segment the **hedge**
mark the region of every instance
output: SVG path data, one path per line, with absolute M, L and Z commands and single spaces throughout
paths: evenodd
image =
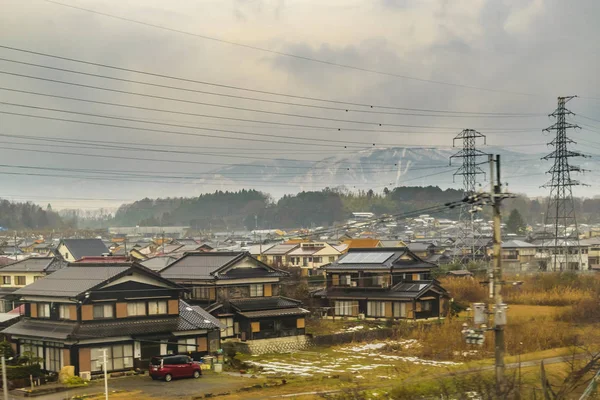
M 29 366 L 25 365 L 12 366 L 8 365 L 6 366 L 7 372 L 7 380 L 20 379 L 29 379 L 30 375 L 34 377 L 38 377 L 43 376 L 40 365 L 36 365 L 38 364 Z

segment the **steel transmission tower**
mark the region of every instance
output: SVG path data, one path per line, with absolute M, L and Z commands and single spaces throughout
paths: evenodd
M 483 139 L 483 144 L 486 144 L 486 136 L 477 131 L 472 129 L 465 129 L 453 139 L 453 148 L 458 140 L 462 141 L 463 149 L 450 157 L 450 166 L 453 158 L 462 158 L 462 164 L 453 176 L 462 175 L 463 179 L 464 196 L 469 196 L 476 193 L 477 175 L 486 174 L 479 166 L 478 157 L 489 155 L 481 151 L 476 148 L 478 139 Z M 485 252 L 482 245 L 480 232 L 476 227 L 473 210 L 461 207 L 457 235 L 455 243 L 454 262 L 463 262 L 470 259 L 475 261 L 476 255 L 485 256 Z
M 556 131 L 556 137 L 548 144 L 554 147 L 554 151 L 541 159 L 546 160 L 554 159 L 554 166 L 547 172 L 552 175 L 551 180 L 541 187 L 551 188 L 545 216 L 545 221 L 543 245 L 545 249 L 549 253 L 549 265 L 541 269 L 561 270 L 565 269 L 581 269 L 582 264 L 581 251 L 579 245 L 579 234 L 571 187 L 581 185 L 579 181 L 571 179 L 571 172 L 584 172 L 580 167 L 569 164 L 569 157 L 585 157 L 582 153 L 569 150 L 569 144 L 576 143 L 567 136 L 567 130 L 580 127 L 566 121 L 566 115 L 574 115 L 565 106 L 567 102 L 577 96 L 568 96 L 566 97 L 558 97 L 558 107 L 550 116 L 555 117 L 556 121 L 553 125 L 545 129 L 546 132 Z

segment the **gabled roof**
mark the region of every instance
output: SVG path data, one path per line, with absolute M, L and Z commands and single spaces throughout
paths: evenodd
M 221 329 L 223 327 L 219 320 L 203 309 L 198 306 L 192 306 L 181 300 L 179 302 L 179 317 L 196 329 Z
M 436 265 L 424 261 L 405 247 L 394 247 L 392 248 L 373 248 L 351 249 L 344 255 L 334 262 L 322 268 L 328 271 L 345 270 L 390 270 L 394 269 L 398 270 L 407 269 L 431 269 Z M 402 259 L 407 257 L 409 259 Z
M 302 305 L 301 301 L 284 297 L 255 297 L 257 298 L 234 299 L 230 299 L 229 302 L 233 309 L 240 312 L 266 310 L 279 309 L 298 307 Z
M 178 257 L 171 255 L 160 255 L 162 256 L 157 256 L 141 261 L 140 264 L 152 270 L 157 272 L 162 270 L 175 261 L 178 260 Z
M 178 260 L 172 263 L 160 272 L 162 276 L 168 279 L 185 280 L 204 280 L 227 279 L 236 279 L 254 277 L 285 276 L 288 274 L 265 264 L 253 257 L 247 252 L 196 252 L 194 253 L 187 253 Z M 245 269 L 231 269 L 239 262 L 247 258 L 258 267 L 265 271 L 259 274 L 256 270 L 252 271 Z
M 77 297 L 89 291 L 99 288 L 104 284 L 116 279 L 124 275 L 132 270 L 150 276 L 155 279 L 164 283 L 167 283 L 175 289 L 181 288 L 174 283 L 163 278 L 156 273 L 136 263 L 115 263 L 111 264 L 107 263 L 102 264 L 86 263 L 74 263 L 30 284 L 27 286 L 16 291 L 14 295 L 26 296 L 67 297 Z
M 86 256 L 101 256 L 104 254 L 109 253 L 109 251 L 105 244 L 99 239 L 64 239 L 60 242 L 66 246 L 73 257 L 76 260 Z
M 53 272 L 59 269 L 66 267 L 67 263 L 55 257 L 31 257 L 26 259 L 12 263 L 0 268 L 0 273 L 7 272 L 36 272 L 40 273 L 45 272 Z
M 530 243 L 524 241 L 518 240 L 509 240 L 511 241 L 502 242 L 501 247 L 504 248 L 535 248 L 536 246 Z
M 264 255 L 284 255 L 290 252 L 300 246 L 299 244 L 279 244 L 277 245 L 272 247 L 262 253 Z
M 381 247 L 381 243 L 380 240 L 376 239 L 368 238 L 362 238 L 358 239 L 349 239 L 342 242 L 348 245 L 348 249 L 359 248 L 370 248 Z

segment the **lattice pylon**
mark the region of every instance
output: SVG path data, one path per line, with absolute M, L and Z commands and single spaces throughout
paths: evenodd
M 464 196 L 468 196 L 476 192 L 477 180 L 477 175 L 485 175 L 485 173 L 479 166 L 478 158 L 489 155 L 476 148 L 478 139 L 483 139 L 484 145 L 486 142 L 486 136 L 477 131 L 472 129 L 465 129 L 453 139 L 453 146 L 456 146 L 456 141 L 461 140 L 463 149 L 450 157 L 450 166 L 453 158 L 462 158 L 462 164 L 454 174 L 454 178 L 460 174 L 463 178 L 463 184 Z M 474 214 L 468 205 L 463 205 L 460 209 L 457 234 L 455 240 L 453 261 L 462 263 L 479 258 L 485 258 L 485 246 L 481 240 L 481 234 L 474 221 Z
M 567 115 L 574 115 L 570 110 L 566 109 L 566 103 L 577 96 L 567 96 L 558 98 L 558 105 L 556 109 L 550 116 L 556 118 L 556 122 L 551 126 L 543 130 L 547 132 L 556 131 L 556 137 L 548 144 L 554 147 L 553 151 L 541 159 L 546 160 L 555 159 L 552 167 L 547 173 L 552 175 L 551 180 L 541 187 L 550 188 L 550 191 L 544 223 L 543 249 L 549 260 L 549 264 L 541 268 L 556 271 L 567 269 L 582 269 L 581 251 L 579 241 L 579 233 L 571 187 L 581 185 L 579 181 L 571 179 L 571 172 L 584 172 L 580 167 L 569 164 L 569 158 L 576 157 L 586 157 L 582 153 L 570 150 L 568 145 L 576 143 L 567 136 L 567 130 L 580 127 L 566 121 Z

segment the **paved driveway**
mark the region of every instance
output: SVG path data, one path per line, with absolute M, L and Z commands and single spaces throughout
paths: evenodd
M 125 390 L 130 391 L 139 390 L 143 391 L 146 395 L 162 399 L 188 399 L 192 396 L 199 396 L 208 393 L 212 393 L 216 394 L 235 390 L 255 383 L 251 379 L 232 376 L 225 374 L 206 374 L 198 379 L 178 379 L 168 383 L 163 381 L 155 381 L 147 376 L 139 376 L 109 379 L 109 391 L 114 390 Z M 103 393 L 103 380 L 88 387 L 73 389 L 67 392 L 63 392 L 32 398 L 38 400 L 66 400 L 75 395 L 88 394 Z M 25 398 L 13 394 L 9 394 L 9 400 L 21 400 Z

